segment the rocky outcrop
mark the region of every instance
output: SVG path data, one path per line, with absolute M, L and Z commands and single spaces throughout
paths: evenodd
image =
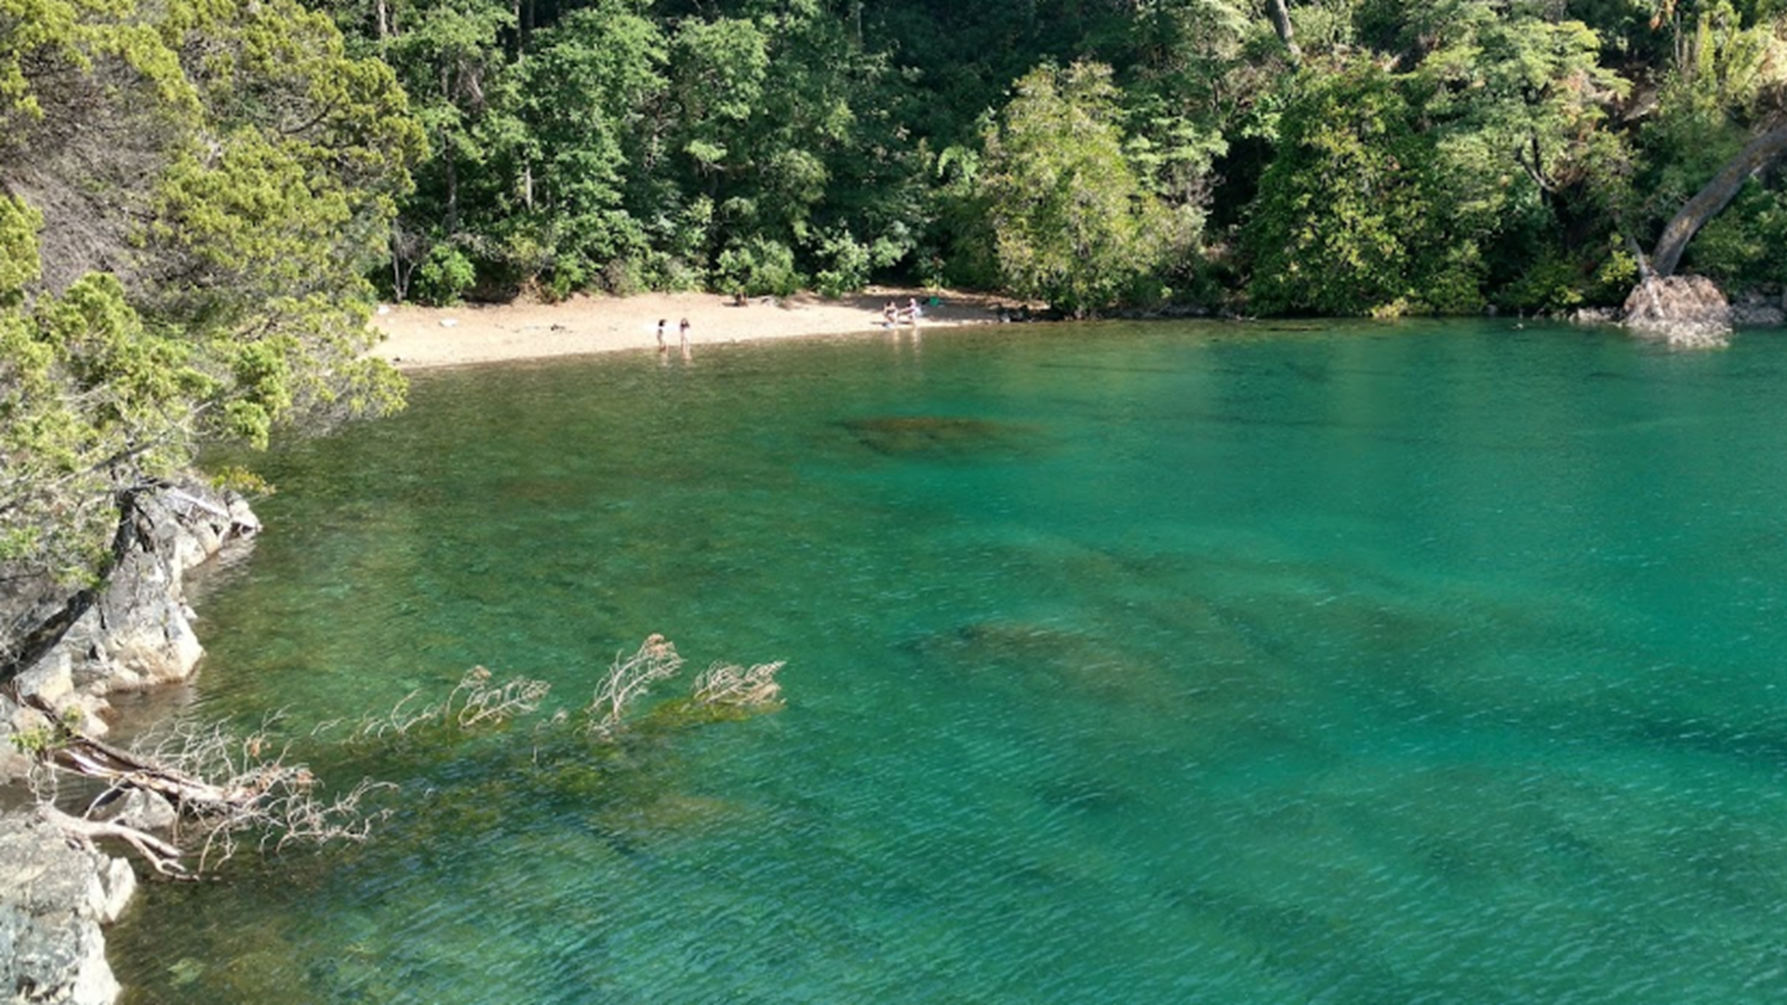
M 58 594 L 37 604 L 37 621 L 54 627 L 20 659 L 13 681 L 15 695 L 28 706 L 47 707 L 53 714 L 78 719 L 82 730 L 92 736 L 106 733 L 107 693 L 180 680 L 190 675 L 202 653 L 185 600 L 184 577 L 189 570 L 217 554 L 226 544 L 248 540 L 259 531 L 259 521 L 239 496 L 214 492 L 194 485 L 171 485 L 135 496 L 118 530 L 111 571 L 97 587 L 69 596 Z M 41 725 L 41 712 L 0 699 L 0 738 Z M 16 758 L 9 764 L 10 743 L 0 755 L 0 781 L 15 780 L 22 765 Z
M 167 486 L 135 496 L 127 505 L 114 542 L 112 567 L 101 584 L 73 595 L 43 591 L 37 597 L 9 598 L 15 624 L 21 611 L 40 627 L 7 642 L 6 651 L 19 654 L 9 666 L 12 689 L 19 702 L 0 694 L 0 781 L 19 782 L 32 765 L 14 738 L 27 741 L 49 725 L 45 713 L 78 721 L 89 736 L 106 732 L 107 693 L 184 679 L 202 656 L 184 594 L 184 574 L 234 542 L 246 541 L 259 531 L 259 522 L 241 498 L 188 485 Z M 101 926 L 115 919 L 134 889 L 135 876 L 127 862 L 71 846 L 63 834 L 27 810 L 0 814 L 0 995 L 11 1001 L 108 1005 L 120 991 L 105 958 Z M 136 823 L 153 828 L 157 824 L 147 816 Z
M 110 1005 L 121 990 L 105 957 L 102 926 L 116 920 L 135 890 L 136 876 L 125 861 L 71 846 L 58 831 L 23 812 L 0 816 L 0 992 L 8 1001 L 67 1003 L 71 1005 Z
M 1665 277 L 1647 277 L 1629 294 L 1622 311 L 1622 320 L 1628 330 L 1641 337 L 1658 339 L 1681 348 L 1713 348 L 1726 346 L 1732 330 L 1732 311 L 1724 295 L 1711 280 L 1703 276 L 1677 275 Z
M 1748 327 L 1779 327 L 1787 323 L 1787 295 L 1774 297 L 1766 296 L 1759 292 L 1751 291 L 1735 300 L 1731 305 L 1733 326 L 1741 328 Z

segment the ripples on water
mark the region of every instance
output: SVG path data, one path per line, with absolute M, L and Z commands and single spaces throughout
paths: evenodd
M 638 731 L 617 747 L 525 731 L 455 745 L 350 755 L 317 743 L 301 751 L 334 780 L 370 774 L 401 783 L 403 812 L 366 848 L 239 870 L 224 885 L 156 886 L 113 938 L 132 1002 L 1581 1002 L 1787 1001 L 1783 705 L 1787 350 L 1769 334 L 1744 335 L 1729 352 L 1678 355 L 1597 332 L 1448 323 L 1291 334 L 1169 324 L 943 332 L 902 340 L 709 348 L 687 364 L 629 357 L 420 377 L 409 414 L 267 459 L 282 492 L 261 507 L 272 529 L 201 601 L 208 657 L 195 712 L 248 719 L 285 706 L 295 728 L 447 689 L 468 665 L 550 678 L 563 705 L 586 701 L 593 671 L 653 630 L 671 636 L 690 661 L 787 659 L 785 711 L 740 722 Z

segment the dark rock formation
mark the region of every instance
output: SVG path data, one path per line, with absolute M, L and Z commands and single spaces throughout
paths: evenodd
M 1751 292 L 1739 298 L 1731 305 L 1733 325 L 1737 327 L 1779 327 L 1787 323 L 1787 301 L 1780 297 L 1767 297 L 1757 292 Z

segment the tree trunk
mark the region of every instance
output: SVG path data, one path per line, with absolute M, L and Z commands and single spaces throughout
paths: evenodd
M 1787 151 L 1787 126 L 1782 126 L 1763 134 L 1750 142 L 1699 192 L 1688 201 L 1664 229 L 1655 246 L 1650 263 L 1651 268 L 1658 277 L 1672 276 L 1688 244 L 1702 226 L 1726 207 L 1750 177 L 1762 170 Z
M 1275 31 L 1284 45 L 1293 63 L 1301 62 L 1301 51 L 1294 40 L 1292 25 L 1285 0 L 1269 0 L 1268 12 Z

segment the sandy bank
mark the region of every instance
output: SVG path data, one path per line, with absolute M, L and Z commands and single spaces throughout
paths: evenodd
M 804 336 L 884 333 L 883 308 L 891 300 L 904 307 L 910 297 L 925 305 L 921 328 L 997 322 L 1000 310 L 1017 306 L 1014 301 L 989 295 L 873 287 L 863 293 L 833 300 L 806 293 L 783 299 L 755 299 L 740 307 L 728 298 L 706 293 L 656 293 L 622 297 L 579 296 L 560 304 L 523 303 L 432 308 L 401 305 L 374 317 L 374 326 L 386 336 L 372 352 L 405 370 L 629 350 L 655 351 L 657 323 L 664 319 L 670 351 L 677 351 L 679 321 L 689 320 L 691 348 L 726 342 Z

